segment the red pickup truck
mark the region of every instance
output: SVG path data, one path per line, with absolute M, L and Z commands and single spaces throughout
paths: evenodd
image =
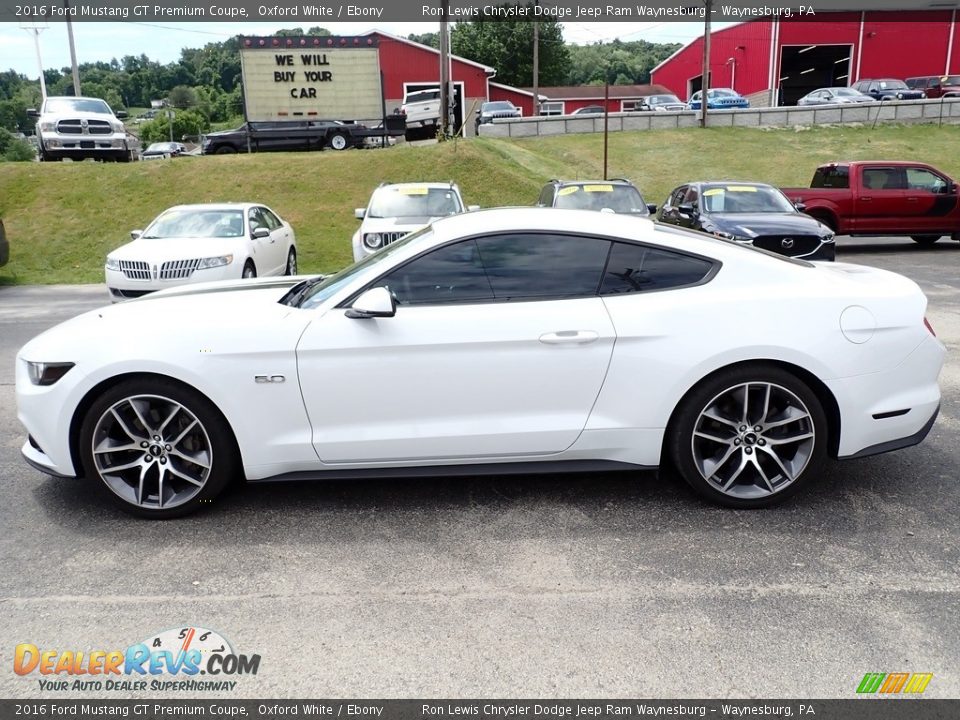
M 816 169 L 810 188 L 781 188 L 784 194 L 802 210 L 830 227 L 838 234 L 860 236 L 881 236 L 904 235 L 923 245 L 932 244 L 946 234 L 960 240 L 960 198 L 956 181 L 930 165 L 908 162 L 858 162 L 824 164 Z

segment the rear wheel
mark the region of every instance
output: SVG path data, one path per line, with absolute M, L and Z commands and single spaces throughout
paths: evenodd
M 819 471 L 827 456 L 827 422 L 821 403 L 809 387 L 789 372 L 774 366 L 759 365 L 734 368 L 717 373 L 700 384 L 684 399 L 668 432 L 667 451 L 677 471 L 697 492 L 713 502 L 735 508 L 756 508 L 774 505 L 795 492 Z
M 238 472 L 237 454 L 231 430 L 214 405 L 194 391 L 172 381 L 136 379 L 120 383 L 99 397 L 84 418 L 80 432 L 81 457 L 87 477 L 96 479 L 100 488 L 126 512 L 145 518 L 164 519 L 187 515 L 210 503 Z
M 336 133 L 329 137 L 329 145 L 333 150 L 340 151 L 347 149 L 348 145 L 346 136 L 341 133 Z
M 939 235 L 918 235 L 914 236 L 910 236 L 912 240 L 922 246 L 931 246 L 939 240 L 941 236 Z
M 245 264 L 242 273 L 242 279 L 251 279 L 257 277 L 257 273 L 256 268 L 254 264 L 250 259 Z
M 227 145 L 221 145 L 215 150 L 215 154 L 235 154 L 237 151 L 233 146 Z

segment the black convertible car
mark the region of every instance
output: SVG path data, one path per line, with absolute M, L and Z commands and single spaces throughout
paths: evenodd
M 703 231 L 730 241 L 753 245 L 762 249 L 806 260 L 835 260 L 834 233 L 830 228 L 802 212 L 802 206 L 796 206 L 778 189 L 766 184 L 735 182 L 701 182 L 688 183 L 675 188 L 659 211 L 657 219 L 662 222 Z

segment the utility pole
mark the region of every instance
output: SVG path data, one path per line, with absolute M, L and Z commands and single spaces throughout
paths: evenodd
M 539 24 L 536 20 L 533 24 L 533 54 L 532 77 L 533 103 L 533 116 L 536 117 L 540 115 L 539 89 Z M 536 6 L 539 6 L 539 0 L 536 0 Z
M 440 25 L 440 33 L 439 37 L 440 47 L 440 127 L 442 138 L 449 137 L 450 84 L 449 71 L 449 30 L 448 26 L 449 0 L 441 0 L 442 19 Z
M 47 95 L 45 82 L 44 71 L 40 48 L 39 35 L 42 30 L 47 29 L 46 22 L 42 27 L 36 23 L 21 23 L 21 28 L 29 32 L 33 35 L 39 71 L 39 78 L 42 96 L 42 100 L 46 100 Z
M 66 23 L 68 35 L 71 60 L 74 91 L 74 95 L 78 97 L 82 95 L 80 83 L 79 72 L 76 56 L 74 37 L 70 17 L 70 7 L 69 0 L 64 0 L 64 7 L 66 10 Z
M 712 0 L 705 0 L 705 20 L 704 45 L 702 75 L 701 92 L 701 111 L 699 124 L 701 128 L 707 128 L 707 95 L 710 84 L 710 51 L 711 29 L 711 10 Z

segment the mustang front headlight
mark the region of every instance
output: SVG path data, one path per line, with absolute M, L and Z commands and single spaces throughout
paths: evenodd
M 115 271 L 120 271 L 120 265 L 119 260 L 108 256 L 106 260 L 105 267 L 106 270 Z
M 221 256 L 209 257 L 201 259 L 197 267 L 198 270 L 219 267 L 229 265 L 233 260 L 233 255 L 225 255 Z
M 51 363 L 33 362 L 27 361 L 28 376 L 32 384 L 40 386 L 46 386 L 53 385 L 67 373 L 74 365 L 74 363 L 60 362 Z

